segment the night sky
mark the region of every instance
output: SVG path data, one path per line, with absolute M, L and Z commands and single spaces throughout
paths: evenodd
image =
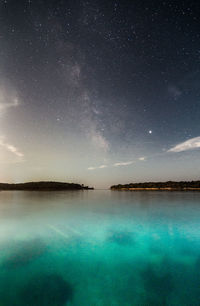
M 98 0 L 78 1 L 5 0 L 0 2 L 0 182 L 20 182 L 36 180 L 54 180 L 83 183 L 100 188 L 108 187 L 113 184 L 134 182 L 199 179 L 200 165 L 200 4 L 196 1 L 102 1 Z

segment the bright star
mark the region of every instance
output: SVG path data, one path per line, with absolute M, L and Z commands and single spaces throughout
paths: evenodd
M 150 133 L 148 134 L 152 134 L 152 130 L 147 131 Z

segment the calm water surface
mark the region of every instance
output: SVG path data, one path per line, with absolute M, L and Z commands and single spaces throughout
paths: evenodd
M 0 306 L 52 306 L 70 305 L 83 306 L 178 305 L 200 305 L 200 192 L 134 192 L 100 191 L 48 192 L 26 192 L 18 191 L 14 192 L 2 191 L 0 197 Z

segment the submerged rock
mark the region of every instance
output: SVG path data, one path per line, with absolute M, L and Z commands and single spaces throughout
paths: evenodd
M 145 302 L 141 304 L 144 306 L 165 306 L 167 305 L 165 301 L 160 301 L 155 298 L 148 298 L 144 301 Z
M 10 256 L 4 261 L 3 266 L 7 268 L 16 268 L 27 264 L 41 256 L 46 250 L 46 245 L 39 239 L 34 239 L 34 240 L 23 242 L 18 243 L 13 249 L 13 250 Z
M 27 306 L 64 306 L 66 302 L 71 301 L 73 294 L 73 290 L 72 286 L 61 277 L 57 274 L 52 274 L 48 275 L 39 275 L 35 277 L 27 284 L 22 293 L 21 296 L 22 305 Z
M 111 232 L 109 235 L 107 240 L 110 242 L 112 242 L 116 243 L 120 245 L 130 245 L 134 243 L 134 239 L 133 238 L 132 233 L 124 231 L 114 231 L 116 232 Z
M 144 287 L 149 296 L 155 296 L 157 300 L 157 304 L 162 303 L 160 304 L 165 305 L 168 297 L 174 288 L 172 276 L 169 272 L 164 271 L 156 272 L 155 271 L 152 266 L 148 266 L 144 271 L 142 274 L 143 277 Z

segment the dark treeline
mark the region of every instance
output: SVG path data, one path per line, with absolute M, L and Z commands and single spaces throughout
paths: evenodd
M 114 189 L 122 189 L 139 188 L 162 188 L 170 188 L 180 190 L 190 188 L 200 188 L 200 181 L 182 181 L 178 182 L 172 181 L 169 181 L 165 182 L 152 182 L 136 183 L 122 184 L 114 185 L 109 188 Z
M 14 184 L 4 183 L 0 183 L 0 190 L 39 190 L 37 191 L 44 190 L 77 190 L 94 189 L 80 184 L 72 183 L 57 182 L 47 181 L 41 181 L 39 182 L 34 182 L 20 183 Z

